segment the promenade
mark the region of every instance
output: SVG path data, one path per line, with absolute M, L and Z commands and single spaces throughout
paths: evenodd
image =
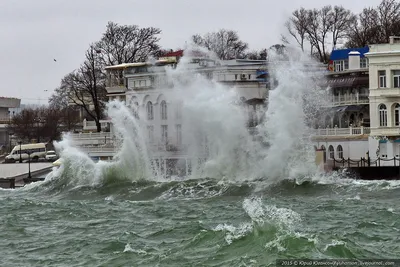
M 28 178 L 29 168 L 28 163 L 14 163 L 10 164 L 0 164 L 0 187 L 9 188 L 9 185 L 13 183 L 17 187 L 25 185 L 23 179 Z M 31 175 L 33 177 L 37 177 L 49 172 L 50 172 L 53 166 L 52 163 L 44 162 L 37 163 L 30 163 Z

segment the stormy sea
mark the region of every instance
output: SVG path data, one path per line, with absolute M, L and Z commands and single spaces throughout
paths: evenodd
M 314 62 L 300 55 L 297 59 L 289 61 L 275 60 L 269 67 L 278 85 L 268 93 L 268 104 L 263 123 L 257 126 L 257 136 L 251 135 L 246 127 L 247 115 L 236 101 L 236 92 L 196 74 L 186 74 L 184 62 L 166 74 L 176 85 L 168 94 L 169 99 L 182 103 L 182 142 L 189 145 L 185 156 L 192 159 L 190 173 L 165 177 L 156 171 L 159 162 L 152 157 L 146 134 L 146 121 L 139 119 L 125 104 L 115 101 L 108 103 L 107 110 L 120 141 L 118 153 L 111 162 L 95 162 L 78 148 L 67 134 L 55 146 L 64 162 L 47 175 L 45 181 L 29 184 L 22 188 L 0 190 L 0 247 L 1 251 L 0 266 L 229 266 L 276 266 L 277 259 L 392 259 L 400 256 L 400 181 L 366 181 L 351 179 L 343 173 L 324 173 L 315 166 L 313 144 L 310 140 L 310 120 L 324 103 L 323 90 L 314 83 L 323 77 L 311 68 Z M 195 161 L 196 155 L 206 155 L 202 161 Z

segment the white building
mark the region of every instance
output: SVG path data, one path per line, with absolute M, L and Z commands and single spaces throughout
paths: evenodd
M 0 97 L 0 146 L 0 150 L 4 150 L 4 148 L 8 148 L 13 144 L 10 144 L 11 137 L 14 133 L 11 133 L 7 127 L 10 123 L 13 115 L 16 113 L 10 110 L 14 108 L 19 108 L 21 100 L 16 98 Z
M 328 67 L 329 70 L 326 75 L 327 83 L 323 87 L 329 87 L 329 93 L 325 108 L 317 119 L 315 123 L 317 129 L 314 138 L 316 148 L 325 151 L 325 157 L 331 164 L 334 158 L 338 160 L 345 158 L 358 159 L 366 156 L 368 149 L 368 138 L 370 130 L 369 101 L 368 97 L 369 93 L 369 76 L 368 61 L 364 54 L 368 52 L 368 47 L 363 48 L 334 50 L 331 55 L 331 61 Z
M 165 56 L 154 62 L 128 63 L 106 67 L 107 75 L 106 89 L 110 100 L 117 99 L 125 102 L 140 119 L 146 121 L 147 127 L 147 138 L 149 142 L 148 147 L 152 148 L 152 157 L 163 160 L 177 160 L 185 157 L 185 144 L 182 144 L 182 119 L 179 108 L 179 104 L 171 102 L 168 95 L 175 83 L 166 73 L 168 68 L 177 68 L 184 51 L 177 51 Z M 260 60 L 237 60 L 217 61 L 207 58 L 200 54 L 190 54 L 189 63 L 185 66 L 185 70 L 189 75 L 194 73 L 203 75 L 207 78 L 237 90 L 238 98 L 249 111 L 249 126 L 256 126 L 261 119 L 261 110 L 268 95 L 266 61 Z M 92 140 L 81 135 L 74 135 L 81 145 L 86 146 L 85 150 L 93 157 L 110 158 L 114 153 L 106 142 L 100 142 L 97 146 Z M 84 122 L 88 126 L 83 129 L 90 127 L 90 122 Z M 108 140 L 112 140 L 111 136 Z
M 371 156 L 377 156 L 390 159 L 394 157 L 399 158 L 400 154 L 400 37 L 391 37 L 389 44 L 378 44 L 370 46 L 370 51 L 365 55 L 369 58 L 370 70 L 369 80 L 370 86 L 370 104 L 371 134 L 369 140 L 369 148 Z

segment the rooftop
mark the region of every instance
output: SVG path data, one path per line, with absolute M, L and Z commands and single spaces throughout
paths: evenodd
M 365 54 L 369 52 L 370 49 L 367 45 L 366 47 L 360 48 L 353 48 L 345 49 L 333 50 L 331 54 L 330 59 L 332 61 L 337 60 L 341 60 L 348 59 L 349 55 L 350 54 L 354 55 L 355 53 L 353 52 L 359 52 L 361 58 L 363 58 Z
M 0 97 L 0 107 L 5 108 L 18 108 L 20 105 L 21 99 L 8 97 Z

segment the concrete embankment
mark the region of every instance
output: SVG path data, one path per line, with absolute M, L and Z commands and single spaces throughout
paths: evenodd
M 29 168 L 28 163 L 15 163 L 13 164 L 0 164 L 0 187 L 5 188 L 12 188 L 24 186 L 26 183 L 38 180 L 41 180 L 37 178 L 49 172 L 50 172 L 53 167 L 51 163 L 30 163 L 30 169 L 32 180 L 27 180 L 29 173 Z

